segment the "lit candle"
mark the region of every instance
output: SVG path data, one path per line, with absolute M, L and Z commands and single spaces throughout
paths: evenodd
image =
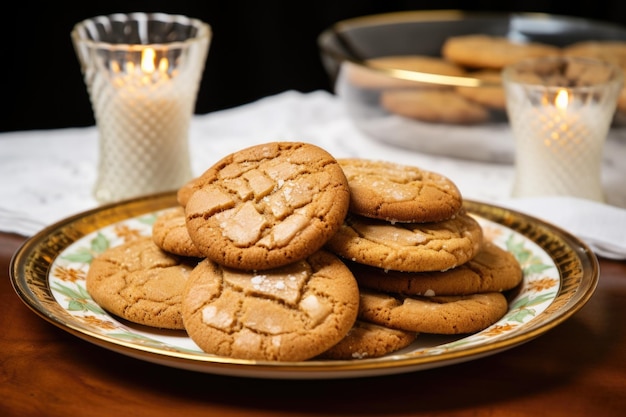
M 516 141 L 515 154 L 516 173 L 513 188 L 513 196 L 569 195 L 600 201 L 604 199 L 601 177 L 604 143 L 614 112 L 621 74 L 617 70 L 610 80 L 604 79 L 596 85 L 568 83 L 564 86 L 529 82 L 528 72 L 518 79 L 511 75 L 512 68 L 504 71 L 509 118 Z M 606 65 L 599 62 L 592 62 L 584 65 Z
M 99 202 L 111 202 L 157 192 L 176 190 L 192 177 L 188 141 L 189 127 L 212 34 L 210 26 L 199 20 L 180 15 L 138 12 L 126 14 L 114 14 L 86 19 L 76 24 L 70 34 L 79 59 L 92 104 L 98 129 L 100 148 L 98 173 L 94 193 Z
M 106 94 L 100 95 L 100 101 L 93 103 L 101 136 L 101 167 L 95 193 L 98 200 L 106 201 L 178 188 L 192 177 L 189 160 L 188 137 L 189 123 L 195 101 L 195 90 L 178 85 L 176 70 L 171 68 L 167 57 L 158 55 L 154 48 L 147 47 L 134 54 L 140 53 L 139 65 L 133 60 L 122 62 L 111 60 L 109 72 L 113 88 Z

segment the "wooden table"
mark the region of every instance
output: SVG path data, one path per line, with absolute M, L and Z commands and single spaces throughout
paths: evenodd
M 596 293 L 582 309 L 564 323 L 536 339 L 505 352 L 466 363 L 401 375 L 355 379 L 299 381 L 287 380 L 260 380 L 211 375 L 161 366 L 124 356 L 86 342 L 48 323 L 29 310 L 12 289 L 8 273 L 10 258 L 24 240 L 22 236 L 0 233 L 0 333 L 0 416 L 80 416 L 151 417 L 179 415 L 185 417 L 214 415 L 227 416 L 363 415 L 368 416 L 568 416 L 602 417 L 626 415 L 626 263 L 601 259 L 601 275 Z

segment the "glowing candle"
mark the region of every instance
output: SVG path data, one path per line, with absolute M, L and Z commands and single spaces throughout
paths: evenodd
M 96 199 L 103 203 L 158 192 L 175 190 L 192 178 L 188 141 L 189 127 L 195 104 L 197 91 L 208 49 L 211 32 L 208 25 L 198 20 L 177 15 L 134 13 L 127 15 L 118 14 L 88 19 L 77 24 L 72 32 L 75 47 L 80 58 L 94 111 L 99 134 L 100 148 L 98 175 L 94 192 Z
M 601 174 L 604 144 L 614 112 L 621 81 L 621 72 L 617 70 L 610 73 L 612 77 L 593 84 L 564 86 L 530 82 L 528 77 L 515 78 L 511 73 L 516 67 L 512 67 L 504 71 L 508 115 L 516 141 L 515 154 L 516 173 L 513 188 L 513 196 L 568 195 L 602 201 L 604 197 L 601 180 Z M 609 64 L 593 61 L 584 65 L 605 66 Z
M 188 145 L 188 132 L 190 119 L 195 101 L 195 91 L 180 85 L 177 81 L 175 69 L 171 74 L 167 57 L 157 58 L 155 50 L 148 47 L 140 51 L 139 65 L 134 61 L 119 62 L 114 60 L 110 62 L 110 70 L 112 89 L 98 101 L 93 102 L 100 134 L 100 174 L 95 189 L 96 198 L 101 201 L 112 201 L 122 198 L 168 190 L 174 190 L 192 178 Z

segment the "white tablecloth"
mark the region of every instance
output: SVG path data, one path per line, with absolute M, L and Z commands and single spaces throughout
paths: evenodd
M 338 97 L 323 91 L 304 93 L 289 91 L 240 107 L 193 117 L 190 138 L 193 170 L 198 175 L 220 158 L 243 147 L 270 141 L 305 141 L 319 145 L 337 157 L 360 157 L 387 160 L 414 165 L 446 175 L 456 183 L 465 198 L 514 207 L 552 221 L 586 239 L 589 235 L 584 217 L 574 215 L 574 220 L 560 221 L 558 213 L 574 209 L 579 203 L 592 213 L 607 217 L 594 221 L 592 233 L 623 250 L 626 258 L 626 239 L 622 235 L 626 235 L 626 197 L 626 132 L 609 138 L 606 147 L 603 176 L 604 187 L 608 197 L 608 205 L 569 200 L 565 206 L 562 200 L 513 200 L 509 198 L 514 172 L 512 164 L 495 164 L 429 155 L 402 149 L 367 138 L 351 124 Z M 96 175 L 98 136 L 95 127 L 1 133 L 0 138 L 0 231 L 32 235 L 45 226 L 71 215 L 97 206 L 92 190 Z M 622 226 L 620 233 L 615 233 L 615 226 Z M 511 137 L 497 139 L 513 141 Z M 624 222 L 616 225 L 608 222 Z

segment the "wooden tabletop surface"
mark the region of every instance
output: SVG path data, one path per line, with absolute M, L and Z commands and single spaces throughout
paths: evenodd
M 17 235 L 0 233 L 0 412 L 0 416 L 78 416 L 153 417 L 178 415 L 186 417 L 214 415 L 222 416 L 357 416 L 502 416 L 605 417 L 626 415 L 626 263 L 601 259 L 599 285 L 591 300 L 568 320 L 536 339 L 507 351 L 465 363 L 405 374 L 355 379 L 318 380 L 266 380 L 220 376 L 172 368 L 124 356 L 82 340 L 47 322 L 35 314 L 21 301 L 12 288 L 8 272 L 11 256 L 26 239 Z

